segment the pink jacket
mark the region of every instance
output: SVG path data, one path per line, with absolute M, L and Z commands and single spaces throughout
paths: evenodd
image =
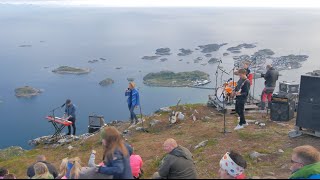
M 139 177 L 140 172 L 141 174 L 141 169 L 143 165 L 143 163 L 142 158 L 138 155 L 134 155 L 134 154 L 130 156 L 130 164 L 132 171 L 132 175 L 135 177 Z

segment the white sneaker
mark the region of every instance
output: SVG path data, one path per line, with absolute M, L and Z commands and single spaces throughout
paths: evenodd
M 245 124 L 242 125 L 244 126 L 249 126 L 249 124 L 247 123 Z
M 239 130 L 244 128 L 244 126 L 238 124 L 235 128 L 234 130 Z

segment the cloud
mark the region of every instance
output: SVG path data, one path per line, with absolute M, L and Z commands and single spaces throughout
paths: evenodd
M 67 6 L 78 6 L 107 7 L 276 7 L 280 8 L 284 7 L 293 8 L 320 8 L 320 4 L 319 0 L 0 0 L 0 4 L 14 4 L 18 5 L 23 4 L 44 5 Z

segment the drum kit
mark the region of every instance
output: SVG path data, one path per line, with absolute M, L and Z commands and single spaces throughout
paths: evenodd
M 234 96 L 233 98 L 232 94 L 237 85 L 237 82 L 233 81 L 226 81 L 222 86 L 217 88 L 216 91 L 216 97 L 221 103 L 232 104 L 234 100 Z

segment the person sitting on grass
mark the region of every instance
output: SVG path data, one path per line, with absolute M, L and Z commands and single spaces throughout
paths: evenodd
M 43 155 L 39 155 L 36 160 L 38 161 L 36 162 L 41 162 L 45 164 L 46 164 L 47 167 L 49 171 L 53 176 L 55 179 L 58 175 L 58 173 L 55 167 L 51 164 L 47 162 L 46 161 L 46 157 Z M 27 171 L 27 175 L 30 179 L 31 178 L 35 175 L 34 169 L 34 165 L 37 163 L 35 163 L 29 167 Z
M 58 177 L 55 179 L 79 179 L 80 174 L 81 170 L 81 163 L 79 158 L 77 156 L 76 158 L 70 159 L 66 158 L 62 160 L 62 162 L 60 166 L 60 173 Z
M 221 179 L 245 179 L 244 171 L 247 167 L 247 163 L 245 159 L 239 154 L 235 152 L 231 151 L 232 152 L 227 152 L 222 158 L 220 161 L 220 165 L 219 174 Z
M 41 163 L 43 162 L 39 162 L 34 165 L 35 176 L 32 177 L 32 179 L 54 179 L 53 175 L 51 174 L 50 173 L 46 165 L 47 164 Z
M 5 168 L 0 168 L 0 179 L 3 179 L 5 175 L 9 174 L 9 171 Z
M 143 173 L 142 167 L 143 165 L 143 161 L 140 155 L 135 154 L 134 152 L 134 148 L 131 149 L 133 149 L 133 153 L 130 157 L 130 165 L 132 170 L 132 174 L 135 180 L 136 179 L 140 179 L 142 177 Z
M 291 165 L 290 169 L 292 173 L 290 179 L 320 179 L 320 152 L 315 148 L 312 146 L 306 145 L 304 146 L 300 146 L 295 148 L 293 151 L 291 159 Z

